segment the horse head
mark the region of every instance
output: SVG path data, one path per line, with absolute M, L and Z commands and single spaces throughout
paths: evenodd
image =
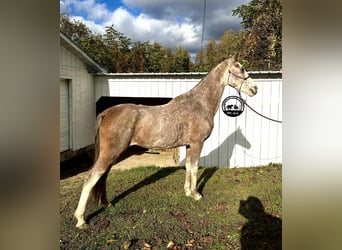
M 236 55 L 223 61 L 227 71 L 226 74 L 226 80 L 224 84 L 230 86 L 234 88 L 240 92 L 240 91 L 248 95 L 249 96 L 254 96 L 257 92 L 257 86 L 255 82 L 253 80 L 248 74 L 242 65 L 238 61 L 238 54 L 236 54 Z

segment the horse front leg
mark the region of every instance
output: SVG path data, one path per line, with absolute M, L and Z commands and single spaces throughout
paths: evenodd
M 185 168 L 186 166 L 185 181 L 184 188 L 186 196 L 188 197 L 191 196 L 191 170 L 190 157 L 186 157 L 186 161 Z
M 191 197 L 193 197 L 196 201 L 201 199 L 202 197 L 202 196 L 197 190 L 197 182 L 198 164 L 198 160 L 196 160 L 191 166 L 191 186 L 190 184 Z
M 190 196 L 196 200 L 196 201 L 201 199 L 202 195 L 197 191 L 197 182 L 198 166 L 198 162 L 203 144 L 199 144 L 195 145 L 191 145 L 187 147 L 186 154 L 186 175 L 184 188 L 185 190 L 186 196 Z

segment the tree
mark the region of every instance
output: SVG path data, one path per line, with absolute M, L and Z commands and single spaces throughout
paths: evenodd
M 95 61 L 107 69 L 111 68 L 111 59 L 109 55 L 108 47 L 104 43 L 101 35 L 94 35 L 90 36 L 82 37 L 77 44 Z
M 225 31 L 223 35 L 220 38 L 220 42 L 218 45 L 218 55 L 219 61 L 221 61 L 235 54 L 240 50 L 240 46 L 242 38 L 241 33 L 242 35 L 242 32 L 238 33 L 230 29 L 230 30 Z
M 206 71 L 209 71 L 215 66 L 219 63 L 218 54 L 218 46 L 214 38 L 211 38 L 205 48 L 205 63 L 204 63 Z
M 146 60 L 145 68 L 145 72 L 160 72 L 161 70 L 161 61 L 163 57 L 162 52 L 162 46 L 158 43 L 156 43 L 156 42 L 152 44 L 148 42 L 147 42 L 145 46 L 145 62 Z
M 266 69 L 272 69 L 277 70 L 281 69 L 282 47 L 282 0 L 252 0 L 249 4 L 240 6 L 233 11 L 233 14 L 242 18 L 242 23 L 241 23 L 246 30 L 242 43 L 241 48 L 242 51 L 241 56 L 250 62 L 250 68 L 259 70 Z
M 192 66 L 192 71 L 199 72 L 203 72 L 207 71 L 204 64 L 205 58 L 205 51 L 201 50 L 197 52 L 195 60 L 195 64 L 193 65 Z
M 184 48 L 180 46 L 178 46 L 175 51 L 173 55 L 173 63 L 171 67 L 172 72 L 189 72 L 190 68 L 190 57 L 188 51 Z
M 128 61 L 126 57 L 130 51 L 129 47 L 130 45 L 130 39 L 125 37 L 123 34 L 114 29 L 113 25 L 106 27 L 106 34 L 104 35 L 104 39 L 105 43 L 109 50 L 109 54 L 111 57 L 112 62 L 112 66 L 109 70 L 112 72 L 127 72 L 128 65 L 127 63 Z
M 161 49 L 162 57 L 160 63 L 161 68 L 161 72 L 167 73 L 165 72 L 171 72 L 172 64 L 173 60 L 173 55 L 171 49 L 166 47 L 162 47 Z
M 89 38 L 92 34 L 90 30 L 86 25 L 79 21 L 71 20 L 68 14 L 61 14 L 60 17 L 60 30 L 74 42 L 79 43 L 81 39 L 85 38 Z
M 145 44 L 138 42 L 136 42 L 132 48 L 130 50 L 127 57 L 127 65 L 126 72 L 139 73 L 140 73 L 144 72 L 145 68 Z

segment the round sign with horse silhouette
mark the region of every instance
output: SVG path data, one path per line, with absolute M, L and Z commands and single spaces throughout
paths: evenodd
M 222 109 L 223 111 L 227 116 L 234 117 L 238 116 L 243 113 L 244 109 L 244 102 L 240 97 L 236 96 L 229 96 L 224 99 L 222 103 Z

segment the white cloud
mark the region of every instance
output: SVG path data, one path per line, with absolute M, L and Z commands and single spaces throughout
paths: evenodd
M 102 3 L 98 3 L 97 4 L 95 0 L 85 0 L 81 1 L 77 0 L 60 0 L 60 11 L 63 12 L 69 12 L 73 10 L 79 13 L 85 13 L 88 19 L 95 20 L 102 20 L 107 18 L 110 13 L 107 8 L 106 4 Z
M 132 29 L 133 27 L 132 25 L 134 21 L 134 18 L 132 14 L 130 13 L 125 9 L 120 7 L 110 14 L 109 17 L 102 23 L 106 26 L 109 26 L 114 25 L 115 28 L 120 32 L 125 34 L 126 37 L 127 35 L 125 31 L 128 31 Z
M 60 0 L 60 13 L 70 13 L 71 9 L 70 6 L 70 2 L 67 0 Z
M 83 23 L 95 34 L 104 34 L 105 32 L 105 26 L 98 24 L 91 20 L 84 19 L 83 17 L 79 16 L 73 16 L 72 19 L 79 21 Z
M 129 38 L 134 42 L 138 41 L 143 42 L 149 41 L 153 42 L 157 42 L 167 47 L 174 48 L 180 45 L 184 47 L 191 53 L 196 53 L 200 48 L 201 44 L 202 28 L 203 4 L 199 4 L 198 0 L 190 0 L 186 1 L 180 0 L 124 0 L 122 1 L 128 8 L 120 7 L 110 12 L 105 3 L 98 3 L 94 0 L 60 0 L 61 10 L 72 11 L 71 13 L 79 13 L 78 16 L 70 16 L 73 18 L 83 22 L 94 32 L 104 34 L 106 26 L 114 25 L 114 28 Z M 212 0 L 207 2 L 205 37 L 206 41 L 212 37 L 219 39 L 223 32 L 230 28 L 236 29 L 240 27 L 240 20 L 231 16 L 231 9 L 247 2 L 248 0 L 227 1 L 225 0 Z M 139 9 L 141 13 L 132 14 L 129 10 L 130 8 Z
M 185 20 L 183 23 L 173 22 L 166 20 L 162 20 L 154 18 L 142 13 L 136 17 L 123 8 L 117 8 L 111 15 L 109 19 L 104 22 L 104 26 L 109 26 L 113 23 L 115 29 L 122 33 L 127 37 L 131 38 L 133 42 L 138 41 L 144 42 L 147 41 L 160 43 L 165 46 L 173 48 L 179 45 L 185 46 L 193 45 L 199 42 L 198 28 L 191 23 L 190 20 Z

